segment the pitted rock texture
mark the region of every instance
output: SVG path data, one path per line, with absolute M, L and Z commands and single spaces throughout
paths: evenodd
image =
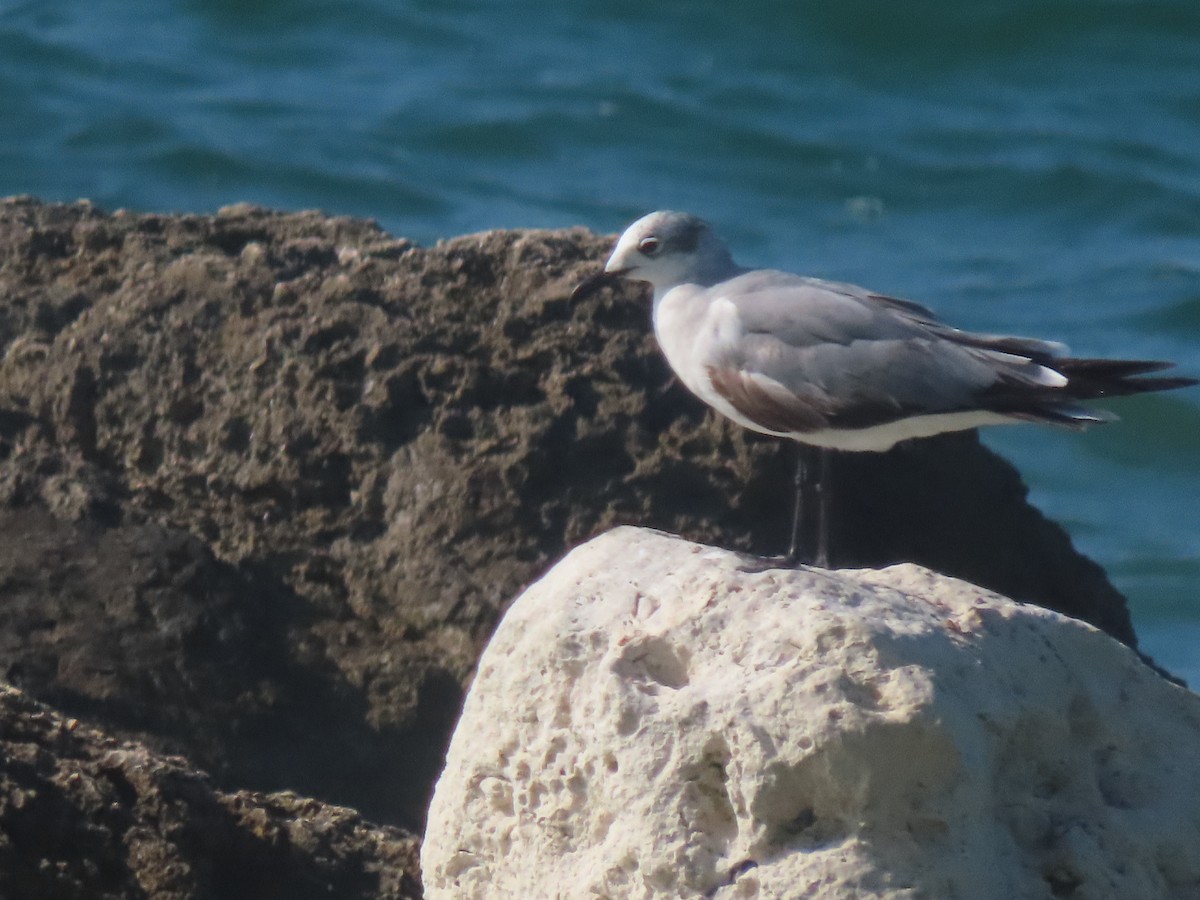
M 0 685 L 0 896 L 14 900 L 133 900 L 314 900 L 336 896 L 340 900 L 415 900 L 421 896 L 416 874 L 417 838 L 396 828 L 372 825 L 353 811 L 287 793 L 223 792 L 179 757 L 164 757 L 136 744 L 119 741 L 50 710 L 7 685 Z
M 1084 623 L 909 565 L 865 571 L 779 570 L 752 559 L 643 529 L 621 527 L 574 551 L 512 604 L 481 660 L 434 796 L 421 856 L 427 898 L 911 898 L 1006 900 L 1013 898 L 1192 898 L 1200 889 L 1200 697 L 1161 678 L 1126 647 Z

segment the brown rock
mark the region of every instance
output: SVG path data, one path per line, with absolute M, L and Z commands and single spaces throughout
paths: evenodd
M 419 897 L 417 838 L 396 828 L 371 825 L 351 810 L 286 793 L 222 792 L 181 758 L 160 756 L 140 745 L 121 742 L 56 713 L 9 686 L 0 684 L 0 897 L 51 900 L 150 897 L 163 900 L 295 900 L 330 897 L 399 900 Z

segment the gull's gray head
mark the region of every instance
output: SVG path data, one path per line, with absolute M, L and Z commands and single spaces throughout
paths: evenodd
M 707 222 L 691 214 L 671 211 L 656 211 L 632 223 L 620 238 L 605 267 L 606 274 L 649 282 L 658 293 L 684 283 L 713 284 L 728 277 L 737 270 L 726 247 L 715 235 Z
M 671 211 L 657 211 L 641 218 L 629 226 L 619 239 L 603 271 L 587 278 L 576 287 L 572 294 L 572 299 L 580 299 L 593 293 L 601 287 L 621 277 L 651 283 L 657 297 L 681 284 L 695 284 L 710 286 L 741 272 L 732 259 L 727 248 L 715 235 L 707 222 L 691 214 Z

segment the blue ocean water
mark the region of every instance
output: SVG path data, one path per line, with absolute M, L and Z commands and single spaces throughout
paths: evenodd
M 87 4 L 0 1 L 0 194 L 31 193 L 50 200 L 92 199 L 103 207 L 208 212 L 238 200 L 364 216 L 420 241 L 495 227 L 584 225 L 612 232 L 651 208 L 684 208 L 713 220 L 744 263 L 785 267 L 917 299 L 965 327 L 1062 339 L 1082 354 L 1174 359 L 1188 374 L 1200 374 L 1200 9 L 1194 0 L 918 0 L 912 3 L 660 3 L 584 0 L 575 4 L 281 0 L 95 0 Z M 1079 435 L 1032 428 L 992 430 L 986 440 L 1020 467 L 1040 508 L 1062 523 L 1130 598 L 1143 647 L 1167 666 L 1200 685 L 1200 389 L 1113 403 L 1124 422 Z

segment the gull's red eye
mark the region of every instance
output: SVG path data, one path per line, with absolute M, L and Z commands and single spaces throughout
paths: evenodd
M 638 247 L 639 251 L 644 255 L 648 256 L 652 256 L 657 253 L 660 247 L 660 243 L 658 239 L 654 237 L 645 237 L 639 242 Z

